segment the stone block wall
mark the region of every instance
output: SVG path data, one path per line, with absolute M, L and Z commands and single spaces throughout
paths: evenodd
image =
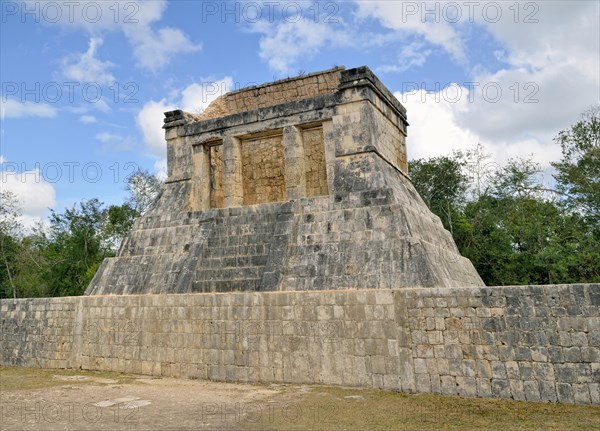
M 371 189 L 367 183 L 364 191 L 299 199 L 294 201 L 209 210 L 200 212 L 159 211 L 148 214 L 138 221 L 121 248 L 119 257 L 106 259 L 90 285 L 92 294 L 181 293 L 238 291 L 325 290 L 363 288 L 443 287 L 461 285 L 465 287 L 480 286 L 482 282 L 469 260 L 459 255 L 450 235 L 425 205 L 408 205 L 398 199 L 420 199 L 408 181 L 404 180 L 395 185 L 401 190 L 396 195 L 392 189 Z M 186 193 L 180 182 L 175 189 L 169 185 L 161 199 L 173 209 L 177 208 L 177 198 Z M 358 178 L 348 178 L 357 188 L 366 154 L 355 160 L 359 167 Z M 382 161 L 376 168 L 385 178 L 385 169 L 393 169 Z M 420 237 L 410 236 L 419 231 Z
M 232 92 L 212 103 L 246 97 L 253 104 L 213 118 L 200 119 L 178 110 L 165 114 L 165 128 L 169 173 L 162 196 L 135 224 L 116 258 L 105 259 L 85 294 L 180 293 L 238 291 L 282 291 L 360 288 L 410 288 L 414 287 L 483 286 L 483 282 L 470 262 L 459 254 L 450 234 L 417 194 L 407 175 L 405 138 L 407 125 L 406 110 L 367 67 L 346 70 L 336 69 Z
M 407 301 L 408 321 L 414 365 L 416 391 L 473 396 L 508 398 L 519 400 L 595 404 L 600 404 L 600 285 L 575 285 L 571 286 L 526 286 L 479 289 L 477 295 L 470 295 L 464 290 L 437 292 L 415 291 Z
M 220 144 L 209 147 L 210 155 L 210 204 L 212 208 L 223 208 L 224 204 L 224 194 L 223 185 L 224 183 L 223 150 L 222 140 Z
M 286 185 L 284 165 L 282 134 L 271 136 L 245 139 L 241 141 L 242 162 L 243 205 L 249 205 L 286 200 Z
M 300 100 L 336 92 L 340 82 L 342 67 L 337 67 L 332 69 L 291 78 L 246 88 L 230 92 L 220 97 L 215 104 L 210 106 L 199 116 L 198 120 L 206 120 L 264 108 L 294 100 Z
M 369 120 L 374 130 L 374 136 L 376 136 L 376 144 L 380 153 L 384 159 L 404 173 L 409 174 L 408 167 L 406 143 L 406 137 L 402 130 L 393 123 L 390 118 L 394 118 L 393 114 L 384 115 L 377 108 L 371 108 L 371 114 Z M 395 123 L 399 123 L 401 119 L 395 117 Z
M 329 194 L 327 181 L 326 162 L 324 148 L 323 129 L 322 125 L 317 127 L 302 130 L 302 137 L 304 156 L 306 183 L 306 196 L 320 196 Z
M 2 365 L 100 370 L 240 382 L 312 383 L 380 388 L 415 393 L 438 393 L 463 396 L 600 405 L 600 284 L 504 287 L 251 293 L 105 296 L 10 300 L 0 301 L 1 320 L 0 359 Z

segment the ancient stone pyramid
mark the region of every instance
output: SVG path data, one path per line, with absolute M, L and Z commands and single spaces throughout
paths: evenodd
M 431 213 L 411 184 L 406 160 L 406 109 L 366 66 L 353 69 L 337 68 L 230 92 L 217 99 L 199 117 L 179 110 L 165 113 L 165 125 L 168 154 L 168 176 L 163 193 L 153 207 L 136 222 L 116 257 L 104 261 L 85 294 L 113 294 L 315 290 L 484 286 L 471 262 L 460 255 L 449 232 L 444 229 L 438 217 Z

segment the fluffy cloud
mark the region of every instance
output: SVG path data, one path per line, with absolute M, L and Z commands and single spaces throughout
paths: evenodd
M 468 101 L 468 97 L 454 103 L 443 93 L 427 93 L 423 90 L 417 91 L 403 94 L 399 92 L 394 94 L 408 110 L 410 127 L 408 131 L 407 146 L 408 155 L 410 159 L 426 158 L 449 154 L 454 150 L 468 149 L 478 144 L 479 137 L 467 129 L 457 126 L 456 112 L 464 110 Z
M 181 93 L 181 101 L 180 105 L 183 110 L 193 113 L 201 113 L 214 100 L 220 96 L 232 90 L 234 85 L 233 81 L 231 77 L 226 77 L 220 80 L 203 80 L 202 84 L 193 83 L 185 88 Z
M 122 31 L 131 47 L 138 66 L 147 70 L 154 72 L 166 66 L 170 60 L 179 54 L 191 53 L 201 49 L 201 45 L 193 42 L 179 29 L 170 27 L 156 28 L 156 23 L 161 20 L 167 6 L 167 0 L 140 1 L 122 0 L 112 1 L 82 1 L 74 2 L 30 1 L 26 2 L 30 10 L 46 11 L 46 15 L 53 17 L 51 21 L 54 25 L 59 24 L 67 27 L 83 29 L 96 39 L 106 32 Z M 58 7 L 58 14 L 53 11 Z M 54 16 L 59 17 L 55 21 Z
M 109 70 L 115 66 L 112 62 L 99 60 L 96 56 L 98 48 L 103 44 L 103 39 L 94 37 L 89 40 L 88 50 L 85 53 L 77 54 L 68 58 L 63 59 L 63 72 L 66 77 L 77 82 L 91 82 L 99 84 L 110 84 L 116 80 Z
M 17 197 L 21 206 L 22 212 L 22 221 L 26 226 L 30 227 L 34 225 L 39 221 L 46 218 L 49 213 L 49 208 L 53 208 L 56 203 L 56 193 L 53 185 L 44 180 L 38 168 L 27 172 L 19 172 L 3 159 L 3 163 L 1 175 L 2 189 L 13 192 Z
M 398 56 L 398 62 L 395 64 L 382 65 L 376 69 L 380 72 L 385 73 L 391 72 L 400 73 L 414 67 L 420 67 L 425 63 L 432 51 L 424 48 L 423 43 L 417 42 L 413 42 L 413 43 L 403 46 Z
M 465 61 L 465 44 L 463 38 L 457 28 L 451 25 L 451 23 L 443 19 L 437 19 L 434 14 L 426 12 L 438 10 L 437 15 L 442 16 L 445 14 L 441 8 L 443 3 L 438 1 L 433 2 L 395 1 L 355 1 L 358 7 L 357 16 L 361 19 L 376 19 L 386 28 L 399 32 L 401 36 L 412 36 L 417 35 L 423 38 L 426 42 L 444 49 L 452 58 L 461 63 Z
M 494 23 L 485 20 L 481 22 L 485 29 L 497 39 L 507 50 L 506 60 L 515 67 L 528 67 L 543 68 L 565 63 L 579 65 L 582 71 L 591 78 L 598 80 L 600 41 L 598 17 L 600 11 L 598 2 L 576 1 L 536 2 L 529 2 L 528 6 L 520 5 L 520 14 L 515 18 L 515 6 L 511 3 L 502 3 L 504 19 Z
M 128 38 L 133 50 L 133 52 L 139 66 L 152 71 L 156 71 L 164 68 L 176 55 L 195 52 L 201 50 L 201 44 L 193 44 L 181 30 L 175 28 L 169 27 L 162 28 L 154 32 L 150 26 L 125 27 L 125 33 Z
M 524 135 L 513 137 L 509 135 L 505 138 L 501 136 L 491 139 L 479 133 L 472 127 L 463 127 L 464 117 L 480 111 L 480 107 L 474 105 L 469 94 L 469 89 L 453 84 L 453 91 L 428 92 L 421 90 L 403 94 L 399 92 L 394 94 L 408 110 L 410 127 L 408 132 L 407 145 L 409 159 L 428 158 L 443 155 L 449 155 L 455 150 L 467 150 L 474 149 L 476 145 L 481 144 L 486 152 L 491 153 L 493 162 L 503 164 L 510 158 L 535 156 L 535 160 L 541 164 L 544 168 L 548 168 L 550 162 L 560 159 L 560 149 L 557 145 L 547 146 L 548 140 L 537 137 L 529 137 Z M 493 115 L 493 109 L 488 115 Z
M 251 27 L 250 31 L 262 34 L 259 44 L 259 55 L 262 60 L 267 62 L 271 69 L 283 74 L 295 72 L 294 68 L 297 67 L 298 60 L 309 58 L 317 53 L 323 46 L 332 47 L 340 47 L 349 45 L 352 40 L 350 36 L 343 28 L 334 27 L 332 23 L 316 22 L 305 19 L 294 21 L 285 21 L 277 23 L 258 22 Z
M 164 112 L 176 109 L 176 106 L 164 100 L 158 101 L 150 101 L 143 106 L 136 118 L 137 124 L 142 133 L 145 146 L 151 156 L 159 159 L 166 159 L 166 144 L 164 136 L 164 131 L 162 128 L 164 116 Z
M 589 105 L 597 103 L 600 92 L 600 26 L 597 19 L 600 6 L 595 1 L 512 3 L 490 2 L 472 3 L 473 10 L 469 11 L 466 3 L 458 3 L 462 17 L 457 24 L 450 23 L 443 2 L 357 2 L 358 16 L 377 20 L 402 40 L 421 36 L 423 42 L 442 47 L 452 59 L 467 71 L 471 85 L 464 82 L 452 86 L 461 90 L 460 99 L 454 100 L 453 92 L 444 89 L 434 94 L 422 90 L 405 94 L 396 93 L 407 107 L 411 126 L 408 147 L 412 157 L 429 157 L 449 153 L 452 149 L 465 148 L 480 142 L 501 161 L 509 157 L 535 155 L 535 160 L 548 167 L 550 161 L 558 159 L 560 152 L 553 139 L 557 132 L 570 126 Z M 488 64 L 476 64 L 477 59 L 465 47 L 466 40 L 475 43 L 475 38 L 483 40 L 490 37 L 499 48 L 495 54 L 499 60 L 495 70 L 489 70 Z M 420 48 L 416 43 L 402 47 L 399 63 L 381 66 L 378 70 L 399 72 L 423 64 L 427 44 Z M 439 20 L 426 13 L 437 8 Z
M 44 103 L 38 103 L 30 101 L 20 101 L 9 98 L 5 99 L 1 97 L 0 102 L 0 118 L 13 118 L 36 117 L 44 117 L 49 118 L 57 116 L 57 109 L 51 105 Z
M 526 68 L 504 69 L 494 73 L 481 73 L 473 79 L 479 85 L 474 90 L 473 102 L 468 109 L 458 113 L 459 124 L 464 127 L 468 127 L 489 140 L 535 138 L 550 142 L 557 131 L 572 124 L 585 109 L 597 101 L 598 82 L 586 78 L 586 72 L 572 65 L 562 63 L 555 66 L 532 70 Z
M 469 126 L 489 139 L 531 137 L 550 141 L 552 136 L 561 128 L 568 127 L 588 107 L 597 102 L 600 90 L 600 25 L 597 19 L 599 7 L 597 2 L 574 1 L 570 2 L 548 2 L 530 3 L 536 7 L 521 10 L 517 20 L 514 10 L 510 10 L 510 4 L 503 4 L 503 15 L 508 18 L 495 23 L 483 21 L 483 26 L 505 48 L 504 59 L 510 66 L 494 72 L 482 70 L 475 74 L 474 80 L 484 85 L 491 83 L 502 89 L 505 97 L 490 106 L 480 92 L 475 93 L 477 106 L 488 105 L 485 109 L 472 109 L 462 114 L 461 123 Z

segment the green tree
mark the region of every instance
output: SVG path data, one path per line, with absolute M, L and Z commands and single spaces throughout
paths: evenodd
M 130 192 L 126 203 L 105 208 L 97 199 L 82 202 L 77 206 L 66 210 L 62 213 L 52 212 L 49 218 L 49 226 L 40 225 L 26 232 L 20 222 L 20 210 L 16 195 L 3 191 L 0 198 L 0 297 L 32 297 L 78 295 L 83 293 L 104 258 L 114 255 L 125 236 L 130 230 L 137 217 L 144 213 L 156 199 L 162 187 L 162 182 L 155 176 L 146 171 L 138 170 L 128 177 L 126 189 Z
M 426 160 L 422 159 L 414 160 L 409 162 L 409 170 L 413 184 L 431 211 L 440 217 L 445 228 L 454 233 L 454 225 L 460 217 L 461 208 L 465 203 L 465 193 L 469 184 L 468 179 L 464 172 L 465 162 L 457 155 L 453 157 L 438 157 Z
M 491 177 L 489 182 L 492 195 L 503 198 L 533 198 L 531 199 L 543 198 L 544 192 L 548 191 L 540 181 L 539 175 L 542 171 L 540 165 L 532 160 L 532 156 L 528 158 L 521 157 L 509 159 L 505 165 L 498 168 Z
M 15 284 L 17 287 L 17 296 L 26 298 L 33 297 L 42 297 L 49 296 L 47 286 L 44 280 L 44 274 L 52 270 L 53 263 L 47 259 L 46 252 L 49 242 L 46 231 L 46 227 L 41 222 L 36 226 L 30 229 L 32 231 L 22 238 L 20 250 L 16 258 L 16 271 Z
M 23 228 L 19 220 L 21 214 L 18 200 L 15 194 L 3 189 L 0 193 L 0 256 L 1 260 L 0 267 L 0 284 L 2 297 L 7 297 L 8 291 L 13 298 L 17 298 L 17 292 L 14 277 L 16 274 L 16 259 L 20 250 L 20 243 L 19 238 L 22 233 Z
M 597 249 L 600 242 L 600 230 L 588 211 L 581 211 L 581 206 L 563 205 L 552 190 L 542 183 L 540 166 L 528 158 L 511 159 L 501 167 L 488 162 L 489 156 L 479 146 L 472 151 L 426 160 L 418 160 L 411 163 L 411 175 L 415 186 L 433 212 L 440 216 L 446 228 L 450 230 L 461 253 L 471 260 L 486 284 L 491 285 L 595 282 L 600 281 L 600 254 Z M 592 201 L 587 193 L 587 202 Z
M 140 214 L 128 203 L 120 205 L 112 205 L 107 209 L 105 210 L 104 219 L 104 223 L 102 229 L 102 235 L 107 247 L 116 253 L 124 238 L 130 231 L 136 219 Z
M 563 195 L 566 206 L 571 210 L 582 214 L 596 222 L 600 222 L 600 104 L 591 108 L 583 114 L 581 120 L 570 128 L 559 133 L 555 140 L 561 147 L 562 155 L 561 161 L 551 164 L 557 171 L 555 176 L 558 191 Z
M 138 169 L 129 176 L 128 175 L 126 189 L 130 193 L 126 203 L 136 211 L 138 215 L 145 213 L 156 200 L 162 191 L 163 183 L 157 176 L 150 173 L 148 170 Z
M 50 230 L 49 241 L 45 253 L 48 261 L 52 262 L 52 267 L 44 273 L 43 278 L 48 288 L 48 294 L 52 296 L 65 296 L 82 294 L 89 283 L 100 263 L 106 257 L 113 256 L 111 250 L 103 245 L 101 233 L 105 215 L 100 202 L 96 198 L 79 203 L 79 208 L 75 207 L 66 210 L 64 214 L 59 214 L 53 211 L 50 217 Z

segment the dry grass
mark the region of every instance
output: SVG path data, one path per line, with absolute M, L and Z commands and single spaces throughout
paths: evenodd
M 269 416 L 263 415 L 258 423 L 251 425 L 250 429 L 279 430 L 329 430 L 333 431 L 392 430 L 420 431 L 439 430 L 482 430 L 489 431 L 530 430 L 559 431 L 582 430 L 600 430 L 600 408 L 592 406 L 580 406 L 559 404 L 531 403 L 504 400 L 468 399 L 451 396 L 425 395 L 413 395 L 376 390 L 324 387 L 312 387 L 311 391 L 292 398 L 287 407 L 287 418 L 284 412 L 285 406 L 275 410 L 276 414 Z
M 361 431 L 366 430 L 402 431 L 459 430 L 509 431 L 516 430 L 570 431 L 575 430 L 600 430 L 600 407 L 466 398 L 432 395 L 413 395 L 377 390 L 320 386 L 268 385 L 243 385 L 157 378 L 104 372 L 72 370 L 56 370 L 0 367 L 0 387 L 2 398 L 14 403 L 24 399 L 29 402 L 48 397 L 69 395 L 83 399 L 92 395 L 95 400 L 132 394 L 152 400 L 152 404 L 140 409 L 136 417 L 141 420 L 135 424 L 126 424 L 128 431 L 153 429 L 184 430 L 208 429 Z M 78 422 L 79 428 L 87 430 L 106 429 L 113 424 Z M 228 413 L 223 417 L 219 414 L 205 414 L 208 404 L 221 407 Z M 231 415 L 232 411 L 244 411 L 241 416 Z M 23 424 L 15 422 L 16 430 Z M 45 429 L 41 424 L 33 429 Z
M 134 383 L 137 376 L 97 371 L 45 369 L 21 368 L 4 367 L 0 366 L 0 390 L 3 392 L 23 390 L 29 390 L 62 386 L 66 384 L 77 385 L 89 383 L 100 384 L 113 384 Z M 67 378 L 69 377 L 76 377 L 72 380 Z

